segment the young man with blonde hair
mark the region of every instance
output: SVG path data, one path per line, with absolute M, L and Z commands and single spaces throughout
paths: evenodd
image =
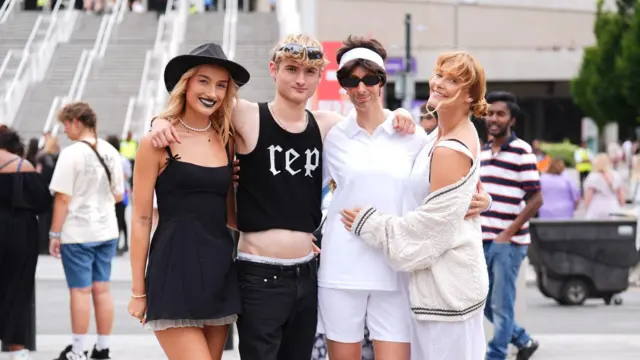
M 338 114 L 327 111 L 308 111 L 305 106 L 316 90 L 327 62 L 320 41 L 307 36 L 298 34 L 288 36 L 275 47 L 270 63 L 270 73 L 275 82 L 276 92 L 274 100 L 269 103 L 254 103 L 239 99 L 234 109 L 232 120 L 235 132 L 235 151 L 240 162 L 241 171 L 236 196 L 240 236 L 237 261 L 242 301 L 242 313 L 237 321 L 240 354 L 243 359 L 260 360 L 273 360 L 310 359 L 317 325 L 317 263 L 312 233 L 321 223 L 322 163 L 323 140 L 330 129 L 344 118 Z M 168 121 L 157 121 L 152 124 L 155 145 L 161 147 L 179 140 Z M 409 112 L 403 109 L 402 116 L 394 121 L 395 131 L 413 132 L 415 126 Z

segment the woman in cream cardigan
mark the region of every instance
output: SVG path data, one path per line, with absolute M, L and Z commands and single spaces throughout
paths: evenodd
M 437 130 L 415 161 L 410 183 L 407 187 L 407 203 L 414 202 L 416 209 L 400 217 L 382 214 L 372 207 L 343 210 L 343 221 L 348 229 L 368 244 L 383 251 L 389 262 L 396 270 L 411 272 L 410 289 L 411 310 L 414 318 L 414 333 L 411 350 L 412 359 L 445 360 L 483 360 L 486 346 L 483 325 L 483 310 L 488 290 L 488 277 L 483 251 L 479 217 L 465 218 L 479 179 L 479 161 L 480 145 L 477 133 L 469 115 L 484 116 L 487 106 L 484 97 L 486 90 L 484 70 L 474 57 L 464 51 L 440 54 L 430 84 L 429 106 L 436 109 L 439 121 Z

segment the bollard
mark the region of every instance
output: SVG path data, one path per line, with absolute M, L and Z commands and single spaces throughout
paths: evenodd
M 27 333 L 26 344 L 22 344 L 30 351 L 36 351 L 36 314 L 35 291 L 35 283 L 34 288 L 28 312 L 28 315 L 26 319 L 27 323 L 27 327 L 26 329 Z M 10 344 L 2 342 L 1 347 L 2 352 L 8 352 Z

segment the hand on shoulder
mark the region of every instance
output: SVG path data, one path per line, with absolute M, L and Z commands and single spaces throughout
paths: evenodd
M 151 142 L 154 147 L 159 148 L 163 148 L 177 142 L 177 143 L 181 143 L 179 137 L 175 128 L 170 120 L 165 118 L 156 118 L 152 120 L 151 129 L 149 134 L 146 134 L 151 136 Z

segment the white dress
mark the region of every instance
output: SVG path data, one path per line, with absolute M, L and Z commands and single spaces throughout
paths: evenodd
M 464 321 L 456 322 L 422 321 L 413 319 L 411 347 L 411 360 L 481 360 L 485 358 L 486 346 L 483 323 L 483 311 Z M 430 171 L 431 151 L 437 137 L 437 130 L 430 134 L 427 144 L 418 156 L 414 164 L 403 205 L 406 211 L 412 210 L 418 207 L 430 192 Z M 460 144 L 450 141 L 439 142 L 439 146 L 445 146 L 464 153 L 471 156 L 470 150 Z

